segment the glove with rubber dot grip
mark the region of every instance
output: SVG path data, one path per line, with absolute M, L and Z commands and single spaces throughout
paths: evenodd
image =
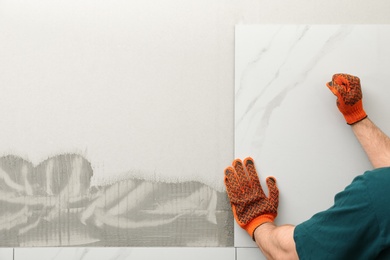
M 347 74 L 336 74 L 332 76 L 332 81 L 326 84 L 329 89 L 337 96 L 337 104 L 338 108 L 343 115 L 347 123 L 351 125 L 362 120 L 367 117 L 367 115 L 363 108 L 362 99 L 362 94 L 360 82 L 359 78 L 355 76 Z
M 252 158 L 248 157 L 243 162 L 239 159 L 234 160 L 232 164 L 233 167 L 230 166 L 225 169 L 225 177 L 224 181 L 231 204 L 234 217 L 241 228 L 245 229 L 254 241 L 254 232 L 257 227 L 267 222 L 273 222 L 277 215 L 277 210 L 279 202 L 279 191 L 274 177 L 268 177 L 266 180 L 269 192 L 269 196 L 267 197 L 262 189 L 256 169 Z

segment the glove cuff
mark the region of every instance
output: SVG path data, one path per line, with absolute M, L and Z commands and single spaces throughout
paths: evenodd
M 265 223 L 270 222 L 274 222 L 275 218 L 276 218 L 276 214 L 264 214 L 254 219 L 247 224 L 247 225 L 241 227 L 244 228 L 246 230 L 253 240 L 254 241 L 255 241 L 254 236 L 254 232 L 256 228 Z
M 344 117 L 347 123 L 347 124 L 351 125 L 362 120 L 367 117 L 367 115 L 363 108 L 362 101 L 363 100 L 360 100 L 355 104 L 349 109 L 348 108 L 348 112 L 344 113 L 343 114 Z

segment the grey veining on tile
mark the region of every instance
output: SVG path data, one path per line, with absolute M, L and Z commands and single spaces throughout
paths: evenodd
M 263 48 L 253 61 L 249 62 L 241 75 L 244 80 L 247 70 L 250 74 L 251 67 L 260 72 L 262 76 L 257 84 L 262 87 L 251 88 L 253 82 L 249 82 L 249 86 L 242 80 L 238 87 L 236 98 L 236 118 L 235 131 L 240 131 L 240 127 L 247 127 L 245 121 L 250 121 L 256 118 L 255 122 L 258 126 L 256 136 L 260 136 L 256 143 L 258 148 L 261 149 L 262 143 L 265 138 L 270 119 L 275 109 L 281 106 L 288 94 L 296 88 L 303 85 L 308 75 L 321 59 L 324 56 L 342 41 L 351 31 L 352 26 L 341 26 L 336 30 L 327 36 L 317 47 L 314 53 L 305 53 L 305 55 L 299 56 L 299 61 L 293 59 L 297 57 L 297 53 L 301 52 L 302 45 L 308 45 L 313 40 L 313 36 L 307 36 L 311 26 L 304 25 L 299 27 L 274 27 L 275 31 L 266 44 L 267 47 Z M 247 134 L 239 132 L 236 136 L 236 142 L 241 143 Z M 300 66 L 295 75 L 291 75 L 291 67 L 297 62 Z M 283 48 L 283 54 L 277 53 Z M 289 81 L 284 80 L 287 75 L 289 77 Z M 279 58 L 275 59 L 272 58 L 279 56 Z
M 297 224 L 309 218 L 314 214 L 331 206 L 334 195 L 351 182 L 354 177 L 372 168 L 362 149 L 336 107 L 336 98 L 325 85 L 335 73 L 348 73 L 359 76 L 362 82 L 364 107 L 370 118 L 379 125 L 384 132 L 390 133 L 390 124 L 383 112 L 390 110 L 387 100 L 390 95 L 390 90 L 386 87 L 387 69 L 389 65 L 390 52 L 387 47 L 390 42 L 390 27 L 385 25 L 239 25 L 236 28 L 236 69 L 235 138 L 235 157 L 252 156 L 255 160 L 262 183 L 267 176 L 274 175 L 278 181 L 281 196 L 277 222 Z M 254 246 L 240 229 L 235 226 L 235 246 Z

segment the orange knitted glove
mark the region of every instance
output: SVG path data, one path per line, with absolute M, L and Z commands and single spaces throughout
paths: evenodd
M 362 98 L 362 93 L 360 84 L 360 80 L 358 77 L 346 74 L 334 74 L 332 80 L 333 81 L 326 84 L 333 94 L 337 96 L 337 105 L 340 111 L 344 116 L 348 124 L 351 125 L 367 117 L 367 115 L 363 109 Z
M 267 178 L 266 180 L 269 191 L 269 196 L 267 197 L 263 191 L 255 168 L 253 159 L 249 157 L 244 160 L 244 164 L 240 159 L 233 160 L 232 166 L 225 169 L 225 184 L 232 208 L 233 214 L 238 224 L 247 231 L 250 236 L 254 239 L 254 232 L 257 227 L 267 222 L 273 222 L 277 215 L 277 211 L 279 200 L 279 192 L 277 187 L 275 178 L 271 177 Z

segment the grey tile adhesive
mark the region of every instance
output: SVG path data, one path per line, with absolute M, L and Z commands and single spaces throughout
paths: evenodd
M 90 163 L 84 157 L 74 154 L 62 154 L 48 159 L 36 166 L 18 156 L 9 155 L 0 158 L 0 246 L 5 247 L 54 246 L 233 246 L 233 221 L 228 200 L 225 193 L 217 191 L 199 182 L 168 183 L 147 181 L 138 179 L 128 179 L 101 186 L 91 186 L 90 182 L 93 172 Z

